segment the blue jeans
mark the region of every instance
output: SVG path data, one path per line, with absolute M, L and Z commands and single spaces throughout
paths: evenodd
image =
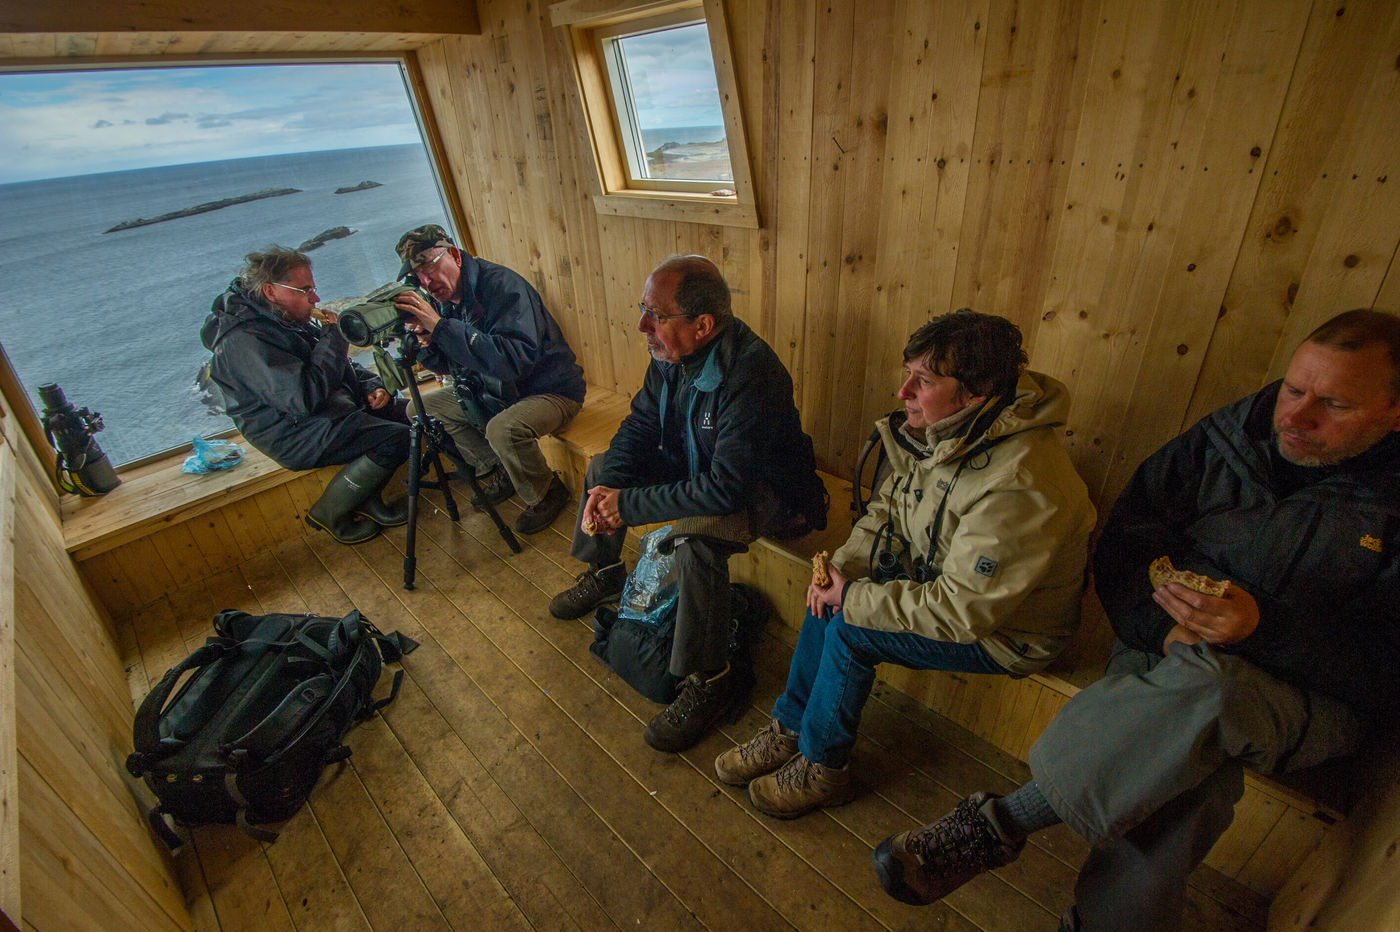
M 775 704 L 772 714 L 784 728 L 799 733 L 799 751 L 809 760 L 827 767 L 845 767 L 855 739 L 860 717 L 874 682 L 876 664 L 887 662 L 910 668 L 1002 675 L 1008 672 L 993 660 L 980 645 L 945 642 L 909 633 L 872 630 L 846 624 L 841 611 L 824 618 L 807 612 L 792 659 L 786 688 Z

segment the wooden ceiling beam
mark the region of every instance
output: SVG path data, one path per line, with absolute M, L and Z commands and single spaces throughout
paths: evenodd
M 204 0 L 196 5 L 178 0 L 10 0 L 0 6 L 0 33 L 201 32 L 257 32 L 404 33 L 434 35 L 479 35 L 481 31 L 476 0 L 340 0 L 334 4 L 318 0 Z

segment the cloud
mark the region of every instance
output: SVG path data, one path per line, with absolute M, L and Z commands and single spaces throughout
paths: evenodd
M 629 38 L 622 41 L 639 121 L 645 127 L 661 127 L 718 125 L 723 123 L 714 66 L 706 28 L 702 23 Z
M 421 140 L 398 66 L 385 63 L 166 68 L 0 75 L 0 124 L 7 128 L 0 140 L 0 183 L 229 158 L 231 151 L 248 157 L 304 151 L 413 143 Z

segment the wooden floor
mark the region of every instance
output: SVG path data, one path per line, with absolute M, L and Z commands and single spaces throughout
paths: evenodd
M 398 701 L 350 733 L 351 760 L 327 770 L 307 806 L 284 826 L 278 842 L 261 845 L 230 826 L 199 827 L 175 859 L 198 930 L 447 929 L 856 929 L 1051 930 L 1071 900 L 1074 875 L 1087 847 L 1063 825 L 1037 835 L 1019 860 L 923 910 L 901 904 L 882 893 L 870 865 L 871 850 L 885 835 L 936 818 L 974 789 L 1007 792 L 1028 776 L 1025 766 L 879 683 L 866 711 L 853 764 L 862 793 L 848 806 L 784 823 L 753 811 L 744 792 L 717 783 L 711 767 L 715 755 L 760 728 L 783 683 L 795 633 L 776 621 L 758 650 L 759 684 L 746 716 L 682 756 L 660 754 L 642 743 L 642 727 L 657 710 L 590 656 L 588 622 L 557 622 L 546 613 L 549 596 L 568 585 L 579 567 L 568 557 L 568 514 L 511 556 L 485 516 L 469 512 L 458 526 L 430 507 L 418 523 L 418 589 L 402 589 L 403 528 L 351 549 L 321 534 L 298 540 L 161 599 L 121 625 L 133 699 L 209 634 L 212 615 L 224 607 L 337 615 L 358 607 L 384 631 L 400 630 L 422 643 L 403 663 L 407 672 Z M 1214 871 L 1203 869 L 1193 879 L 1187 929 L 1261 929 L 1266 904 Z M 518 513 L 512 502 L 501 510 L 509 522 Z

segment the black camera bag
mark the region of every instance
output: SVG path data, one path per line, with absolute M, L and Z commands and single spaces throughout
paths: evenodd
M 389 697 L 376 702 L 372 696 L 383 662 L 395 662 L 418 645 L 399 633 L 384 635 L 356 610 L 339 619 L 306 615 L 271 614 L 258 616 L 227 609 L 214 618 L 215 637 L 165 674 L 138 708 L 133 731 L 135 750 L 125 764 L 133 776 L 143 777 L 160 802 L 147 813 L 151 826 L 173 849 L 183 843 L 164 817 L 184 826 L 231 822 L 259 840 L 274 841 L 277 833 L 253 826 L 289 819 L 307 799 L 325 765 L 348 758 L 351 750 L 341 742 L 348 730 L 396 698 L 403 673 L 397 670 Z M 176 692 L 176 685 L 186 673 L 190 674 Z
M 669 670 L 675 623 L 675 604 L 657 624 L 621 617 L 610 606 L 599 606 L 593 621 L 594 639 L 589 651 L 642 695 L 653 702 L 668 704 L 675 699 L 680 682 Z M 734 582 L 731 586 L 731 623 L 728 653 L 731 670 L 741 691 L 751 689 L 754 681 L 751 647 L 761 633 L 766 617 L 766 605 L 757 590 Z

